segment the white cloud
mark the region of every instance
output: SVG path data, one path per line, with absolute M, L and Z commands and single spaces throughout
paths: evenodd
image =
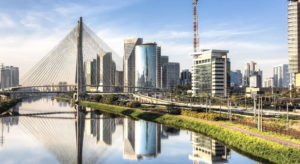
M 211 29 L 209 30 L 204 31 L 199 34 L 201 38 L 221 38 L 223 39 L 238 36 L 248 35 L 258 33 L 260 33 L 266 30 L 245 29 Z
M 1 21 L 0 25 L 0 29 L 3 28 L 1 29 L 8 28 L 12 28 L 16 26 L 15 22 L 8 16 L 6 14 L 2 13 L 0 13 L 0 23 Z
M 98 2 L 104 5 L 81 5 L 73 3 L 57 2 L 56 5 L 50 6 L 45 11 L 36 9 L 18 11 L 12 16 L 0 13 L 0 29 L 4 29 L 15 30 L 14 34 L 8 32 L 4 30 L 0 31 L 0 62 L 7 64 L 20 66 L 21 74 L 27 70 L 46 54 L 75 26 L 77 17 L 83 14 L 89 18 L 97 16 L 101 13 L 116 10 L 120 8 L 128 6 L 142 0 L 133 0 L 129 1 L 119 0 L 102 0 Z M 257 28 L 248 28 L 231 29 L 224 27 L 218 28 L 206 30 L 200 33 L 200 42 L 201 48 L 205 48 L 226 49 L 230 51 L 229 56 L 231 59 L 233 69 L 243 69 L 244 63 L 250 60 L 256 61 L 260 67 L 265 71 L 268 77 L 271 72 L 271 67 L 282 62 L 287 64 L 287 45 L 277 44 L 261 41 L 253 41 L 237 39 L 231 39 L 237 36 L 241 37 L 264 32 L 267 29 Z M 135 29 L 135 33 L 129 33 L 120 26 L 111 25 L 113 20 L 108 23 L 102 22 L 98 22 L 97 26 L 105 27 L 105 29 L 91 29 L 97 31 L 98 36 L 104 40 L 112 49 L 122 56 L 123 54 L 123 45 L 124 39 L 136 37 L 142 37 L 146 41 L 156 42 L 162 46 L 162 55 L 166 55 L 170 56 L 170 61 L 176 62 L 180 62 L 182 69 L 191 67 L 192 59 L 190 55 L 192 51 L 192 39 L 193 35 L 192 31 L 176 30 L 175 26 L 168 28 L 171 30 L 164 30 L 153 32 L 144 32 L 143 29 Z

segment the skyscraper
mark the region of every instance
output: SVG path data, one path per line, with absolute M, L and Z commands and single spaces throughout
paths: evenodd
M 268 77 L 270 78 L 265 79 L 263 83 L 263 87 L 266 88 L 272 88 L 274 84 L 274 82 L 273 77 Z
M 250 83 L 250 77 L 253 73 L 257 71 L 257 63 L 256 63 L 252 61 L 251 61 L 247 63 L 246 62 L 244 69 L 243 82 L 243 86 L 245 87 L 249 87 Z
M 193 54 L 194 57 L 192 71 L 192 88 L 193 96 L 214 96 L 212 97 L 218 96 L 223 97 L 228 95 L 228 89 L 230 86 L 230 61 L 227 55 L 229 51 L 225 50 L 216 50 L 210 49 L 212 50 L 204 50 L 197 52 Z
M 180 78 L 180 83 L 181 85 L 185 85 L 191 83 L 191 79 L 192 75 L 190 71 L 187 69 L 183 70 L 182 70 Z
M 289 68 L 289 72 L 291 76 L 291 84 L 294 85 L 295 85 L 296 82 L 295 75 L 300 72 L 300 59 L 299 55 L 300 45 L 299 35 L 300 31 L 299 25 L 300 13 L 300 3 L 299 1 L 289 0 L 291 1 L 289 5 L 288 6 L 288 42 Z
M 235 71 L 231 71 L 231 82 L 233 87 L 236 88 L 240 87 L 242 84 L 242 79 L 243 79 L 242 75 L 241 70 L 237 70 Z
M 84 62 L 84 69 L 85 75 L 86 85 L 96 85 L 97 83 L 96 69 L 97 67 L 96 62 L 97 64 L 96 59 L 95 59 L 91 61 Z
M 254 88 L 261 88 L 262 86 L 262 77 L 260 72 L 256 72 L 251 75 L 250 76 L 249 80 L 250 82 L 249 87 Z
M 163 65 L 168 63 L 169 61 L 169 57 L 167 56 L 161 56 L 160 59 L 160 64 L 161 68 Z
M 139 45 L 143 43 L 143 39 L 141 38 L 136 38 L 132 39 L 128 39 L 124 41 L 124 57 L 123 61 L 124 81 L 124 92 L 132 92 L 134 91 L 135 83 L 135 51 L 136 45 Z
M 115 67 L 114 61 L 112 59 L 112 53 L 109 52 L 107 53 L 98 54 L 97 57 L 97 83 L 100 87 L 98 89 L 99 91 L 104 92 L 109 92 L 111 91 L 111 87 L 109 87 L 113 85 L 113 83 L 115 76 L 113 76 L 114 72 L 113 71 Z
M 287 88 L 289 87 L 290 77 L 288 70 L 288 66 L 287 64 L 283 64 L 275 67 L 273 67 L 273 80 L 274 84 L 272 85 L 276 88 Z
M 3 89 L 11 87 L 14 87 L 19 85 L 19 69 L 18 67 L 8 66 L 2 66 L 0 69 L 0 88 Z
M 162 88 L 166 88 L 167 89 L 175 87 L 179 85 L 180 83 L 179 79 L 180 77 L 180 65 L 179 63 L 175 63 L 169 62 L 171 63 L 164 64 L 162 67 Z
M 115 91 L 118 92 L 123 92 L 124 91 L 123 88 L 123 84 L 124 80 L 123 75 L 124 77 L 123 72 L 124 71 L 116 71 L 115 76 L 115 87 L 116 85 Z
M 156 84 L 157 80 L 156 81 L 157 75 L 157 44 L 155 43 L 146 43 L 141 45 L 137 45 L 135 51 L 135 86 L 141 88 L 156 88 Z M 142 89 L 136 89 L 136 91 L 137 91 Z
M 19 85 L 19 68 L 17 67 L 10 66 L 12 67 L 10 67 L 11 71 L 11 85 L 14 87 Z
M 160 62 L 161 58 L 161 47 L 159 46 L 157 46 L 156 57 L 156 68 L 157 66 L 156 71 L 156 88 L 161 88 L 161 60 Z

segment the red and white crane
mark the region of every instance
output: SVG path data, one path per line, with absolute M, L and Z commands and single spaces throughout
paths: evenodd
M 193 25 L 194 29 L 194 52 L 200 51 L 199 50 L 199 40 L 198 25 L 198 17 L 197 8 L 198 0 L 194 0 L 193 5 L 194 9 L 193 13 L 194 17 L 194 21 Z

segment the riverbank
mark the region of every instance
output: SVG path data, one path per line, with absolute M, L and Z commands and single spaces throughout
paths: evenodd
M 232 147 L 242 151 L 246 153 L 274 163 L 300 163 L 300 149 L 292 147 L 285 146 L 275 142 L 273 142 L 241 132 L 236 131 L 208 123 L 176 116 L 157 113 L 146 112 L 139 109 L 129 108 L 125 107 L 117 106 L 85 101 L 80 102 L 80 106 L 81 105 L 103 111 L 131 117 L 137 119 L 143 119 L 149 121 L 153 121 L 159 123 L 165 124 L 171 126 L 185 129 L 193 131 L 204 134 L 221 142 Z
M 60 97 L 56 97 L 54 98 L 60 101 L 69 102 L 71 102 L 71 99 L 70 98 Z
M 19 102 L 22 100 L 19 99 L 9 99 L 9 100 L 2 102 L 0 102 L 0 114 L 4 113 L 5 112 L 10 109 L 10 108 L 14 106 Z

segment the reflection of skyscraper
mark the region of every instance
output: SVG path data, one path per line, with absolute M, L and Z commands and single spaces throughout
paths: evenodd
M 172 128 L 173 127 L 168 127 L 164 125 L 161 125 L 161 137 L 162 139 L 166 139 L 170 136 L 178 136 L 180 133 L 180 129 Z
M 97 116 L 94 111 L 90 111 L 92 112 L 87 113 L 86 117 L 90 119 L 86 119 L 85 128 L 86 133 L 93 137 L 96 137 L 96 122 Z
M 115 130 L 115 124 L 114 120 L 111 119 L 104 116 L 105 115 L 100 115 L 100 119 L 97 120 L 97 142 L 100 144 L 107 145 L 111 145 L 112 143 L 112 134 Z
M 158 124 L 141 120 L 140 121 L 136 121 L 125 118 L 124 121 L 124 149 L 123 156 L 125 159 L 134 160 L 138 160 L 142 158 L 143 157 L 156 157 L 161 151 L 160 127 Z
M 137 160 L 141 158 L 141 156 L 138 156 L 135 152 L 135 121 L 128 118 L 124 118 L 124 121 L 123 126 L 124 124 L 123 131 L 123 157 L 126 159 L 133 160 Z
M 200 162 L 210 163 L 221 162 L 227 162 L 227 154 L 229 150 L 224 146 L 216 141 L 204 136 L 200 135 L 201 134 L 192 133 L 192 140 L 193 150 L 193 154 L 188 157 L 190 158 L 188 159 L 193 160 L 193 164 L 196 164 Z

